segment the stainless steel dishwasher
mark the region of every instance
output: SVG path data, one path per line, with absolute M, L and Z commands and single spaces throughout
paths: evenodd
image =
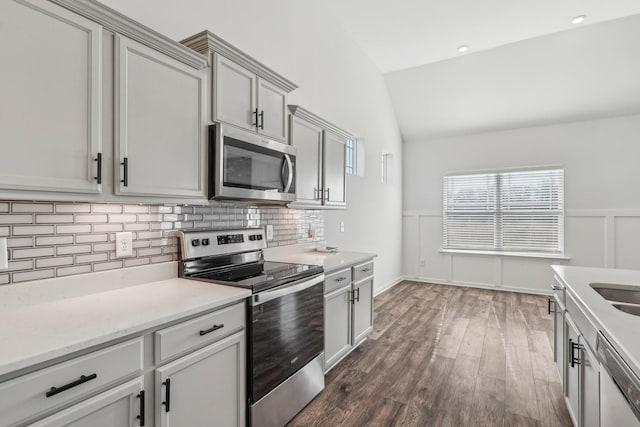
M 631 369 L 609 341 L 599 332 L 597 340 L 597 352 L 602 366 L 600 384 L 600 392 L 601 400 L 600 405 L 601 427 L 640 427 L 640 379 Z

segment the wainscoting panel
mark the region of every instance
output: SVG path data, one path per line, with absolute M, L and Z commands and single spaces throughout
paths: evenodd
M 570 260 L 545 259 L 491 255 L 478 255 L 442 253 L 442 216 L 440 211 L 404 211 L 403 216 L 404 228 L 405 276 L 410 279 L 439 283 L 447 283 L 539 293 L 549 293 L 552 276 L 551 266 L 559 264 L 577 266 L 640 269 L 640 211 L 595 210 L 566 210 L 565 215 L 565 254 Z

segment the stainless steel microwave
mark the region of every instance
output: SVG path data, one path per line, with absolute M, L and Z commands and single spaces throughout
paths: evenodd
M 262 203 L 272 203 L 285 204 L 296 200 L 295 165 L 296 159 L 294 147 L 278 142 L 223 124 L 214 124 L 209 126 L 209 199 L 242 200 L 250 200 Z

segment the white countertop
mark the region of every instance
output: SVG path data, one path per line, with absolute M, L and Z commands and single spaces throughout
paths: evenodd
M 273 254 L 265 253 L 265 260 L 272 261 L 285 262 L 302 264 L 319 265 L 324 267 L 325 274 L 330 273 L 343 267 L 367 261 L 377 256 L 375 253 L 367 253 L 343 251 L 333 252 L 322 252 L 306 249 L 308 250 L 286 254 Z
M 160 325 L 235 302 L 250 296 L 251 292 L 245 289 L 178 278 L 152 282 L 85 295 L 47 301 L 0 312 L 0 376 L 24 368 L 119 338 L 138 333 Z M 89 280 L 91 275 L 85 275 Z
M 620 311 L 591 288 L 590 283 L 605 283 L 610 284 L 635 285 L 640 291 L 640 271 L 596 268 L 561 266 L 553 266 L 556 276 L 563 282 L 582 308 L 594 319 L 599 330 L 605 335 L 636 374 L 640 377 L 640 317 Z

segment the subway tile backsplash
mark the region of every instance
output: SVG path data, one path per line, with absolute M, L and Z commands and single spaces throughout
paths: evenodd
M 0 237 L 6 237 L 9 250 L 9 269 L 0 271 L 0 285 L 165 262 L 178 259 L 178 241 L 169 235 L 172 231 L 199 228 L 216 228 L 220 229 L 274 225 L 274 239 L 267 245 L 277 246 L 316 241 L 324 241 L 324 213 L 318 210 L 299 210 L 280 207 L 251 207 L 213 202 L 208 206 L 186 206 L 130 204 L 104 204 L 51 202 L 0 201 Z M 115 258 L 115 232 L 132 231 L 133 237 L 133 257 Z M 310 228 L 315 229 L 315 238 L 308 237 Z

